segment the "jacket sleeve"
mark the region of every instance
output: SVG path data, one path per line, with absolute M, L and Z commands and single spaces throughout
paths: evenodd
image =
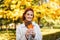
M 40 28 L 38 24 L 36 24 L 36 32 L 37 30 L 34 40 L 42 40 L 42 36 Z
M 16 40 L 22 40 L 20 39 L 21 37 L 21 32 L 19 26 L 16 28 Z

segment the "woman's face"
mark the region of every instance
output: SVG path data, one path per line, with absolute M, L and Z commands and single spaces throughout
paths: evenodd
M 25 19 L 28 21 L 32 21 L 33 17 L 33 15 L 34 15 L 32 11 L 27 11 L 27 13 L 25 15 Z

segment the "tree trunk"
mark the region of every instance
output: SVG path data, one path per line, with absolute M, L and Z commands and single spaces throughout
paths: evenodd
M 8 25 L 6 25 L 6 32 L 8 32 Z
M 2 30 L 2 24 L 0 27 L 0 30 Z
M 2 29 L 2 23 L 0 26 L 1 26 L 1 31 Z
M 38 25 L 40 25 L 40 17 L 38 17 Z
M 16 22 L 15 24 L 15 31 L 16 29 Z

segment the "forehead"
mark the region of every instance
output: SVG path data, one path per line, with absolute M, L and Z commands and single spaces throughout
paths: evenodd
M 30 10 L 26 12 L 28 13 L 32 14 L 31 13 L 33 14 L 33 11 Z

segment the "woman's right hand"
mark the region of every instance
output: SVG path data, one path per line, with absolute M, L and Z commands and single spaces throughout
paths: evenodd
M 30 34 L 30 30 L 28 29 L 26 32 L 25 36 L 28 40 L 28 38 Z

